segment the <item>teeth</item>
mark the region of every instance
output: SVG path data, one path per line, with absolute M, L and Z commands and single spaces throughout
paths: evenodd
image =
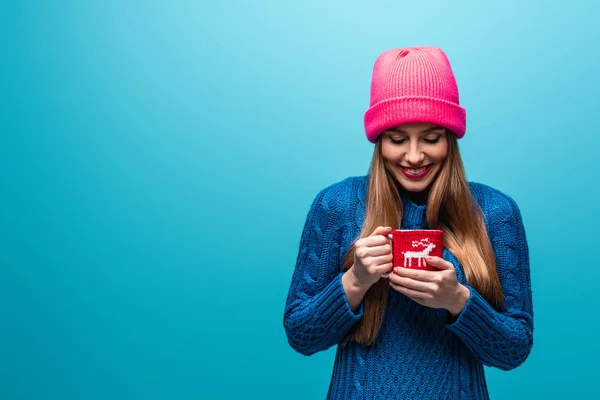
M 426 169 L 426 167 L 423 167 L 418 169 L 406 168 L 404 167 L 405 170 L 409 173 L 413 175 L 417 175 L 425 171 Z

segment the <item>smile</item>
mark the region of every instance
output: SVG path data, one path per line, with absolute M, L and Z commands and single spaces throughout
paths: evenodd
M 430 165 L 418 168 L 412 168 L 400 166 L 401 171 L 407 178 L 412 179 L 418 179 L 423 177 L 427 175 L 432 168 L 434 164 L 430 164 Z

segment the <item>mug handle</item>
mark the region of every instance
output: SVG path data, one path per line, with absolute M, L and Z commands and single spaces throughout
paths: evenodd
M 395 266 L 392 266 L 392 271 L 391 271 L 387 273 L 382 275 L 383 278 L 389 278 L 393 271 L 393 267 Z M 391 243 L 390 243 L 392 247 L 392 252 L 393 250 L 393 238 L 392 234 L 388 234 L 388 239 L 389 239 Z

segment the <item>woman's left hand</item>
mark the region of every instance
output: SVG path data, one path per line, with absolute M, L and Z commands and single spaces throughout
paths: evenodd
M 457 281 L 456 273 L 452 263 L 439 257 L 432 256 L 425 259 L 428 264 L 441 270 L 435 271 L 419 270 L 401 267 L 395 267 L 392 274 L 389 277 L 390 286 L 397 291 L 407 296 L 418 303 L 425 306 L 435 308 L 442 308 L 448 310 L 453 317 L 457 317 L 465 306 L 470 294 L 469 289 Z

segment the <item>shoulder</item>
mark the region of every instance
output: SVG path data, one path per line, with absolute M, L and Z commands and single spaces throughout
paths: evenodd
M 339 226 L 344 225 L 355 219 L 359 218 L 357 210 L 364 208 L 364 201 L 368 181 L 366 176 L 352 176 L 328 185 L 320 190 L 316 195 L 312 203 L 308 214 L 310 219 L 311 215 L 323 224 Z
M 363 202 L 367 179 L 363 176 L 352 176 L 329 185 L 320 190 L 315 197 L 306 216 L 306 225 L 314 225 L 318 226 L 321 232 L 331 229 L 337 230 L 349 225 L 353 225 L 353 221 L 357 220 L 357 209 Z
M 519 219 L 521 219 L 520 210 L 515 200 L 507 194 L 491 186 L 476 182 L 469 182 L 469 186 L 473 197 L 480 207 L 487 222 L 492 224 L 495 222 Z
M 366 193 L 367 183 L 367 176 L 351 176 L 337 182 L 330 184 L 319 191 L 314 200 L 313 205 L 323 205 L 330 209 L 336 209 L 338 210 L 346 208 L 344 207 Z

